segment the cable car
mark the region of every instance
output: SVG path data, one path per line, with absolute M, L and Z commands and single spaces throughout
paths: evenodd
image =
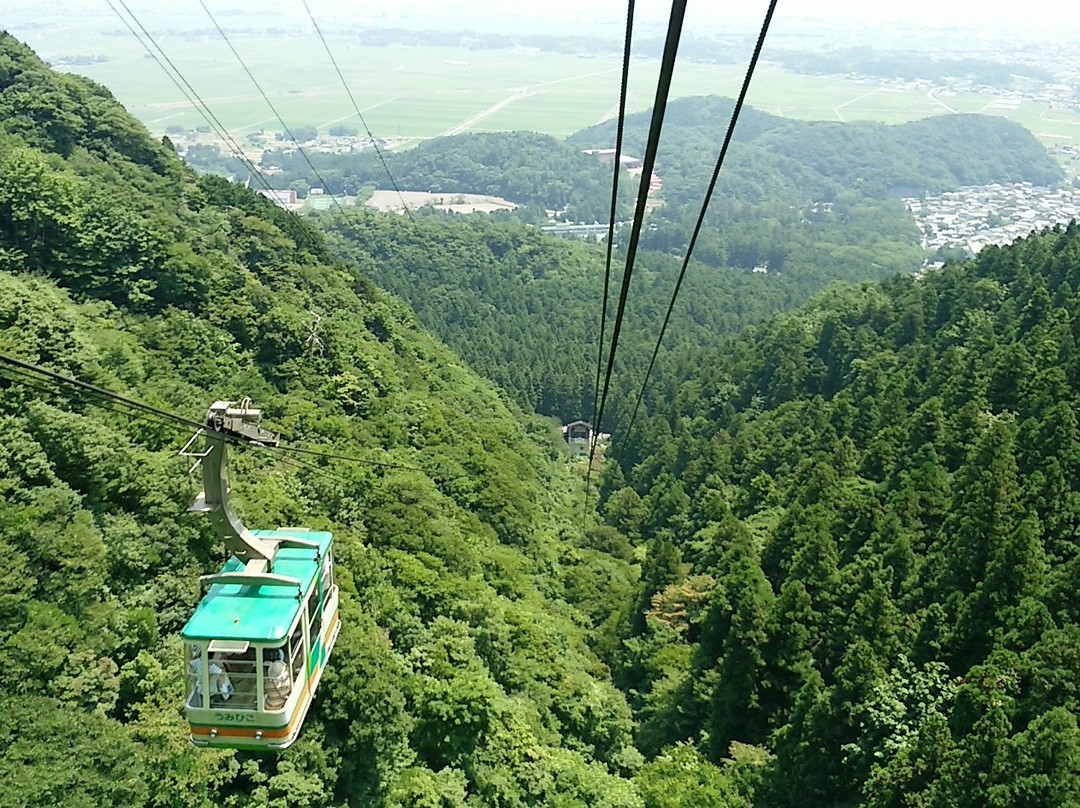
M 203 491 L 189 510 L 209 515 L 231 556 L 218 573 L 200 577 L 203 595 L 196 610 L 181 632 L 185 643 L 186 710 L 191 742 L 197 746 L 263 750 L 285 749 L 296 740 L 340 630 L 338 592 L 333 573 L 333 535 L 328 532 L 294 528 L 251 531 L 243 525 L 229 504 L 226 442 L 236 439 L 276 447 L 279 437 L 257 425 L 262 414 L 245 398 L 237 408 L 233 402 L 217 401 L 209 410 L 206 424 L 180 452 L 202 467 Z M 206 439 L 202 452 L 190 449 L 200 434 Z

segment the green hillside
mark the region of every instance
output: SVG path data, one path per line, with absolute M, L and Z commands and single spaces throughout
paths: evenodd
M 912 194 L 936 193 L 968 184 L 1029 181 L 1035 184 L 1054 184 L 1062 179 L 1062 172 L 1033 135 L 1018 124 L 995 116 L 971 115 L 934 116 L 905 124 L 856 123 L 846 124 L 822 121 L 792 121 L 746 108 L 740 116 L 734 141 L 755 145 L 776 156 L 793 159 L 825 180 L 871 197 L 883 197 L 900 187 Z M 665 197 L 679 202 L 701 201 L 734 102 L 713 96 L 675 99 L 667 109 L 657 169 L 665 179 Z M 615 121 L 609 121 L 575 133 L 568 141 L 582 148 L 609 146 L 615 141 Z M 642 153 L 648 130 L 649 112 L 627 116 L 625 137 L 629 153 Z M 738 165 L 733 152 L 724 172 Z M 735 193 L 734 199 L 755 201 Z M 668 175 L 676 181 L 672 188 Z
M 1062 170 L 1033 135 L 1018 123 L 992 116 L 969 114 L 937 116 L 898 125 L 820 122 L 777 128 L 754 141 L 759 145 L 802 162 L 838 182 L 872 196 L 935 194 L 962 186 L 1023 182 L 1051 186 L 1062 180 Z
M 603 295 L 604 253 L 601 246 L 552 238 L 529 226 L 495 222 L 487 217 L 417 217 L 411 222 L 400 216 L 361 210 L 320 220 L 329 233 L 328 242 L 339 256 L 357 263 L 374 282 L 408 300 L 422 323 L 460 354 L 469 366 L 498 384 L 524 408 L 567 421 L 589 416 L 593 408 L 600 301 Z M 695 263 L 682 291 L 669 350 L 691 344 L 710 345 L 776 312 L 798 305 L 822 287 L 822 281 L 810 276 L 765 277 L 735 270 L 717 270 Z M 680 267 L 676 258 L 652 252 L 640 255 L 632 288 L 618 368 L 617 393 L 611 409 L 613 423 L 643 374 Z M 622 267 L 617 255 L 613 265 L 612 307 Z
M 1019 125 L 1001 118 L 977 115 L 936 116 L 900 125 L 787 120 L 746 108 L 741 115 L 694 254 L 707 265 L 749 268 L 766 262 L 779 271 L 854 281 L 884 277 L 912 263 L 912 247 L 917 245 L 917 233 L 898 197 L 936 193 L 968 185 L 1027 181 L 1039 185 L 1054 185 L 1063 179 L 1062 171 L 1035 137 Z M 663 181 L 664 206 L 652 214 L 652 226 L 642 237 L 642 247 L 680 255 L 689 241 L 731 112 L 732 101 L 720 97 L 676 99 L 669 105 L 655 169 Z M 614 122 L 606 122 L 572 135 L 568 142 L 585 149 L 614 143 Z M 649 116 L 640 114 L 626 117 L 626 149 L 640 155 L 647 134 Z
M 753 803 L 771 806 L 837 805 L 896 806 L 1068 805 L 1080 798 L 1080 705 L 1075 696 L 1080 610 L 1075 584 L 1080 493 L 1079 385 L 1076 337 L 1080 313 L 1080 231 L 1075 224 L 1004 248 L 987 248 L 974 262 L 925 276 L 832 291 L 797 313 L 781 316 L 720 348 L 686 357 L 697 373 L 659 379 L 648 406 L 653 415 L 636 429 L 607 484 L 605 514 L 630 541 L 649 545 L 635 614 L 628 623 L 617 679 L 632 699 L 639 747 L 648 755 L 684 742 L 715 760 L 748 743 L 764 762 Z
M 1004 118 L 980 115 L 935 116 L 899 125 L 790 120 L 744 108 L 716 200 L 741 203 L 831 201 L 846 190 L 866 199 L 867 205 L 889 196 L 942 192 L 966 185 L 1027 181 L 1050 186 L 1062 180 L 1062 171 L 1030 132 Z M 608 219 L 611 171 L 581 150 L 614 147 L 616 121 L 612 120 L 577 132 L 565 141 L 532 132 L 469 133 L 428 139 L 411 150 L 376 155 L 373 150 L 357 153 L 309 155 L 320 176 L 314 176 L 307 160 L 293 148 L 265 152 L 262 165 L 282 170 L 269 178 L 275 187 L 305 190 L 325 183 L 329 192 L 357 194 L 367 187 L 391 188 L 387 168 L 402 189 L 448 193 L 475 193 L 502 196 L 529 209 L 517 215 L 543 218 L 543 210 L 559 210 L 576 222 Z M 698 209 L 732 110 L 732 100 L 711 95 L 673 100 L 666 114 L 656 172 L 663 178 L 664 220 L 672 207 Z M 651 112 L 626 116 L 626 154 L 642 156 Z M 221 171 L 223 158 L 202 148 L 189 153 L 195 167 Z M 624 177 L 627 186 L 619 218 L 627 217 L 636 182 Z M 246 174 L 238 162 L 229 169 L 240 177 Z
M 101 86 L 50 71 L 23 45 L 0 33 L 0 351 L 197 420 L 213 400 L 251 396 L 289 443 L 375 462 L 282 457 L 251 448 L 233 453 L 232 478 L 245 520 L 253 526 L 301 525 L 334 531 L 344 627 L 298 743 L 279 755 L 197 750 L 186 739 L 180 629 L 198 600 L 198 575 L 217 569 L 224 554 L 205 521 L 183 514 L 199 487 L 176 452 L 190 435 L 170 422 L 97 405 L 80 392 L 0 368 L 0 806 L 73 806 L 714 808 L 1064 806 L 1080 804 L 1080 604 L 1075 591 L 1080 520 L 1080 230 L 1075 223 L 917 279 L 908 275 L 811 294 L 830 279 L 880 278 L 908 259 L 889 204 L 776 153 L 768 159 L 769 188 L 839 189 L 825 232 L 849 234 L 777 277 L 698 267 L 679 317 L 689 325 L 660 358 L 640 422 L 602 465 L 600 523 L 581 514 L 583 468 L 570 463 L 554 425 L 522 413 L 507 397 L 571 409 L 595 360 L 590 334 L 602 254 L 513 224 L 435 216 L 409 220 L 362 211 L 310 221 L 285 213 L 242 186 L 193 173 L 127 115 Z M 655 252 L 642 255 L 616 400 L 630 393 L 677 258 Z M 775 210 L 755 238 L 785 222 L 775 199 L 761 197 L 745 210 Z M 767 116 L 751 117 L 748 137 L 784 139 Z M 449 349 L 419 325 L 442 320 Z M 717 266 L 730 267 L 728 241 L 715 244 Z M 481 379 L 464 359 L 509 388 Z
M 547 424 L 516 418 L 496 393 L 417 327 L 412 314 L 347 264 L 331 260 L 318 232 L 241 187 L 186 171 L 167 145 L 153 142 L 99 86 L 48 71 L 25 47 L 3 34 L 0 53 L 0 350 L 196 419 L 214 399 L 251 396 L 292 443 L 397 464 L 393 467 L 308 459 L 299 464 L 247 450 L 234 455 L 233 478 L 246 520 L 254 526 L 303 525 L 335 531 L 344 628 L 299 742 L 280 756 L 198 751 L 188 744 L 182 712 L 180 628 L 198 600 L 198 575 L 217 569 L 223 559 L 206 523 L 182 514 L 198 489 L 175 452 L 188 437 L 172 425 L 94 406 L 80 394 L 0 373 L 0 693 L 0 806 L 113 805 L 642 805 L 630 777 L 639 765 L 628 707 L 589 645 L 591 629 L 607 618 L 635 577 L 627 562 L 592 547 L 570 505 L 579 485 L 563 464 L 561 442 Z
M 772 313 L 798 306 L 834 281 L 859 282 L 915 271 L 923 261 L 916 225 L 895 192 L 916 193 L 978 183 L 1025 181 L 1055 184 L 1062 173 L 1031 134 L 1004 119 L 973 115 L 940 117 L 902 125 L 796 122 L 746 109 L 694 251 L 694 258 L 660 363 L 680 368 L 680 345 L 709 346 Z M 594 302 L 603 298 L 603 250 L 551 243 L 517 225 L 415 216 L 409 221 L 357 212 L 344 221 L 326 219 L 336 254 L 361 263 L 374 281 L 406 299 L 424 324 L 459 353 L 470 366 L 498 384 L 523 406 L 568 421 L 592 413 L 599 312 Z M 617 373 L 617 389 L 605 428 L 613 428 L 640 383 L 694 226 L 732 104 L 727 98 L 699 97 L 671 102 L 656 167 L 663 180 L 663 205 L 649 213 Z M 516 133 L 443 137 L 392 158 L 396 178 L 406 187 L 434 187 L 442 191 L 498 192 L 535 207 L 560 207 L 570 178 L 593 190 L 603 179 L 597 167 L 574 163 L 574 148 L 550 138 Z M 606 147 L 614 142 L 614 122 L 607 122 L 569 138 L 574 147 Z M 649 117 L 635 114 L 627 119 L 628 152 L 640 154 Z M 317 157 L 336 175 L 364 162 L 351 155 Z M 385 176 L 370 158 L 370 180 L 386 186 Z M 748 277 L 752 270 L 768 267 L 769 277 Z M 623 177 L 624 192 L 637 185 Z M 616 256 L 616 278 L 623 264 Z
M 602 245 L 552 239 L 527 226 L 474 216 L 401 216 L 358 210 L 319 219 L 337 256 L 360 265 L 370 279 L 407 300 L 423 324 L 458 353 L 469 366 L 495 382 L 525 408 L 569 422 L 592 412 L 605 257 Z M 672 318 L 672 326 L 659 362 L 679 362 L 675 354 L 688 345 L 710 346 L 774 313 L 796 307 L 833 282 L 873 279 L 916 270 L 922 260 L 914 224 L 899 202 L 887 210 L 847 198 L 820 215 L 777 202 L 755 208 L 755 218 L 732 226 L 726 234 L 710 229 L 702 234 Z M 616 423 L 623 405 L 637 393 L 677 278 L 696 212 L 686 208 L 678 220 L 670 219 L 644 235 L 654 249 L 639 252 L 627 309 L 609 425 Z M 625 259 L 617 250 L 612 262 L 611 317 Z M 750 271 L 765 264 L 771 269 L 767 275 Z

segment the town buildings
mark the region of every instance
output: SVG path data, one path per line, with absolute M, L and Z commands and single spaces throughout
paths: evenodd
M 1025 183 L 997 184 L 963 188 L 934 196 L 903 199 L 923 233 L 922 246 L 929 251 L 945 251 L 951 248 L 960 248 L 973 255 L 989 244 L 1004 245 L 1035 232 L 1080 218 L 1080 187 L 1048 188 Z

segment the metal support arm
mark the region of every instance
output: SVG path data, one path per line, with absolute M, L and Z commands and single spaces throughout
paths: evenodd
M 280 440 L 277 435 L 260 427 L 261 411 L 252 407 L 250 399 L 244 398 L 236 408 L 232 402 L 218 401 L 209 409 L 203 434 L 205 440 L 203 452 L 189 452 L 187 446 L 181 453 L 198 458 L 193 469 L 198 465 L 202 467 L 203 490 L 188 511 L 208 514 L 219 536 L 224 540 L 228 551 L 242 561 L 252 573 L 264 572 L 270 569 L 278 543 L 259 538 L 246 528 L 232 509 L 229 500 L 230 487 L 227 476 L 227 442 L 231 439 L 240 439 L 259 444 L 277 446 Z

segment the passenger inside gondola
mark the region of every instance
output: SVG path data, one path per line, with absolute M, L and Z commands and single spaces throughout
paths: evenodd
M 283 648 L 277 649 L 265 649 L 264 654 L 264 662 L 266 673 L 264 684 L 265 700 L 265 711 L 275 711 L 283 709 L 292 690 L 292 683 L 288 666 L 286 662 L 286 654 Z
M 230 698 L 234 689 L 230 679 L 227 667 L 220 654 L 214 653 L 210 658 L 208 670 L 209 676 L 208 680 L 210 700 L 210 706 L 220 706 Z M 191 689 L 190 706 L 195 707 L 203 707 L 203 680 L 202 675 L 203 649 L 199 646 L 193 646 L 192 655 L 189 665 L 189 677 L 192 685 Z
M 256 648 L 248 646 L 244 651 L 235 651 L 226 655 L 225 662 L 234 690 L 229 706 L 234 709 L 256 709 L 257 697 Z

